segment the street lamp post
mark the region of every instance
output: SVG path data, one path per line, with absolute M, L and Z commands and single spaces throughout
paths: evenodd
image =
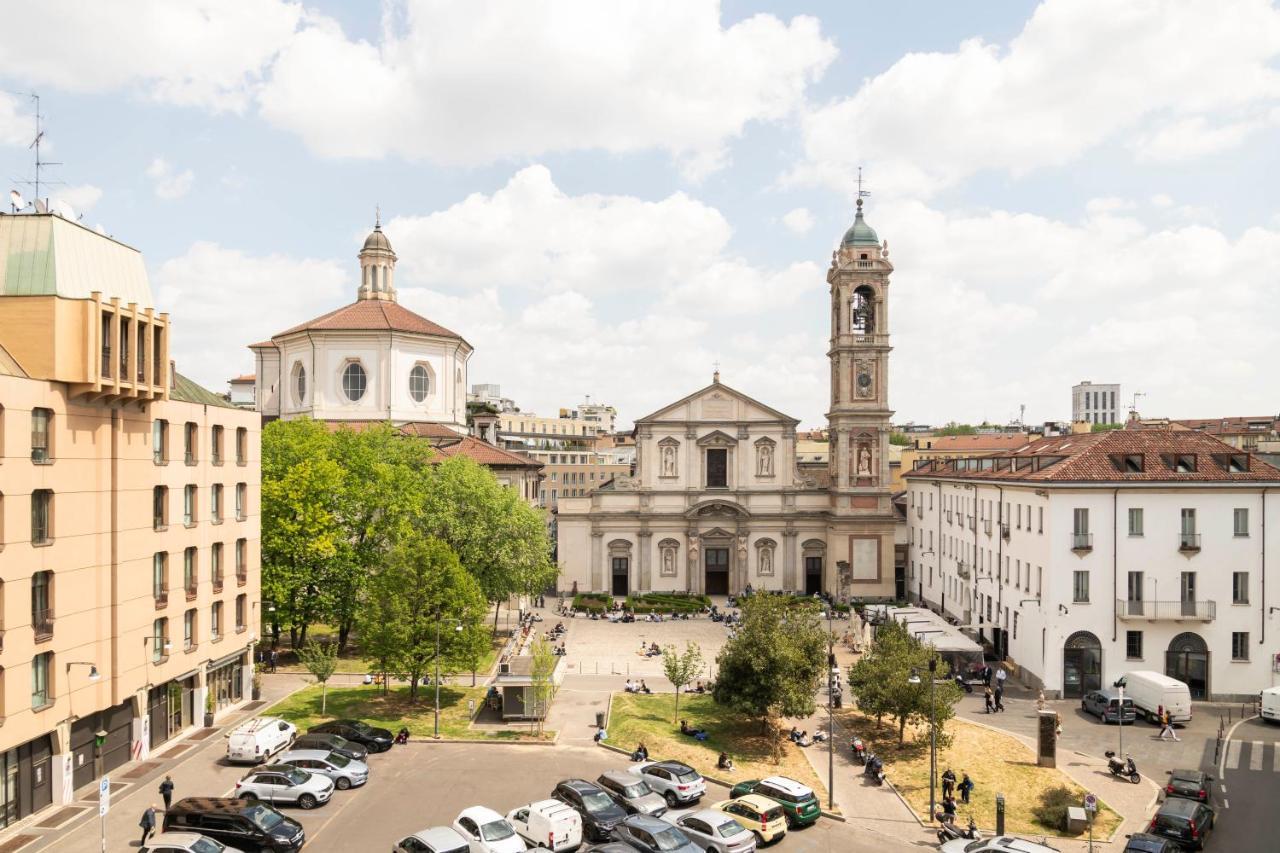
M 435 691 L 434 714 L 434 738 L 439 740 L 440 734 L 440 678 L 441 632 L 442 615 L 438 610 L 437 615 L 437 623 L 435 657 Z M 459 623 L 454 630 L 459 633 L 462 627 Z
M 936 727 L 935 700 L 937 659 L 933 656 L 929 661 L 928 667 L 930 686 L 930 801 L 929 820 L 934 820 L 936 805 Z M 918 674 L 914 674 L 907 680 L 913 684 L 919 684 L 920 680 Z
M 828 605 L 828 643 L 829 647 L 828 664 L 828 715 L 829 721 L 827 741 L 828 747 L 829 778 L 828 783 L 828 810 L 834 810 L 834 743 L 835 737 L 833 707 L 835 680 L 833 672 L 834 658 L 833 607 Z

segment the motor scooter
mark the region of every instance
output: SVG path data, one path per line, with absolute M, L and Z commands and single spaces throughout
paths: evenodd
M 1128 779 L 1132 784 L 1137 784 L 1141 781 L 1141 777 L 1131 756 L 1127 755 L 1124 761 L 1118 759 L 1114 751 L 1107 750 L 1104 754 L 1108 761 L 1108 767 L 1111 774 L 1118 777 Z
M 851 751 L 854 759 L 860 764 L 865 766 L 867 761 L 867 754 L 865 744 L 860 737 L 854 736 L 850 745 Z
M 940 827 L 937 833 L 937 837 L 940 843 L 960 839 L 978 839 L 979 835 L 974 819 L 970 816 L 967 829 L 962 829 L 942 811 L 938 811 L 935 815 Z
M 866 761 L 863 773 L 864 777 L 870 780 L 877 785 L 883 785 L 885 778 L 882 761 L 874 755 L 868 755 Z

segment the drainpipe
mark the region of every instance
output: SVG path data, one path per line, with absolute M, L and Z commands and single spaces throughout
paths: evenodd
M 993 625 L 993 639 L 999 636 L 1000 642 L 995 644 L 995 650 L 998 661 L 1003 659 L 1003 648 L 1006 644 L 1000 619 L 1003 596 L 1003 543 L 1004 539 L 1002 525 L 1006 523 L 1003 518 L 1004 507 L 1003 500 L 1003 487 L 997 484 L 998 496 L 997 523 L 997 557 L 995 571 L 997 598 L 997 605 Z
M 1261 613 L 1262 619 L 1260 645 L 1265 644 L 1266 619 L 1267 615 L 1266 594 L 1266 501 L 1267 489 L 1264 487 L 1261 491 L 1261 526 L 1260 533 L 1262 541 L 1261 552 L 1261 585 L 1260 596 L 1262 600 L 1261 607 Z
M 1113 614 L 1113 632 L 1112 643 L 1116 642 L 1118 635 L 1118 582 L 1118 486 L 1113 491 Z

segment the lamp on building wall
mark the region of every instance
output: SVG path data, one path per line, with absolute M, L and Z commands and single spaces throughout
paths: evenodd
M 69 677 L 71 667 L 76 666 L 87 666 L 91 669 L 88 675 L 89 682 L 96 682 L 100 680 L 101 675 L 95 664 L 91 662 L 74 661 L 66 663 L 66 671 Z

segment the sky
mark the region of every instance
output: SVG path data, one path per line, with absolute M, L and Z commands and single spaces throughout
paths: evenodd
M 891 248 L 889 400 L 897 423 L 1008 422 L 1025 406 L 1027 423 L 1070 418 L 1070 387 L 1078 381 L 1117 382 L 1145 416 L 1206 417 L 1280 412 L 1280 208 L 1280 6 L 1266 0 L 1143 0 L 746 2 L 742 0 L 493 0 L 288 3 L 283 0 L 47 0 L 6 4 L 0 36 L 0 172 L 30 197 L 33 92 L 39 92 L 52 185 L 43 194 L 144 253 L 157 304 L 172 315 L 177 369 L 216 390 L 254 366 L 248 345 L 355 299 L 359 248 L 378 210 L 398 256 L 399 301 L 471 342 L 470 382 L 495 383 L 524 410 L 547 415 L 590 398 L 616 406 L 623 424 L 707 385 L 718 362 L 724 382 L 813 426 L 822 426 L 829 386 L 827 265 L 851 219 L 859 166 L 867 188 L 866 219 Z

